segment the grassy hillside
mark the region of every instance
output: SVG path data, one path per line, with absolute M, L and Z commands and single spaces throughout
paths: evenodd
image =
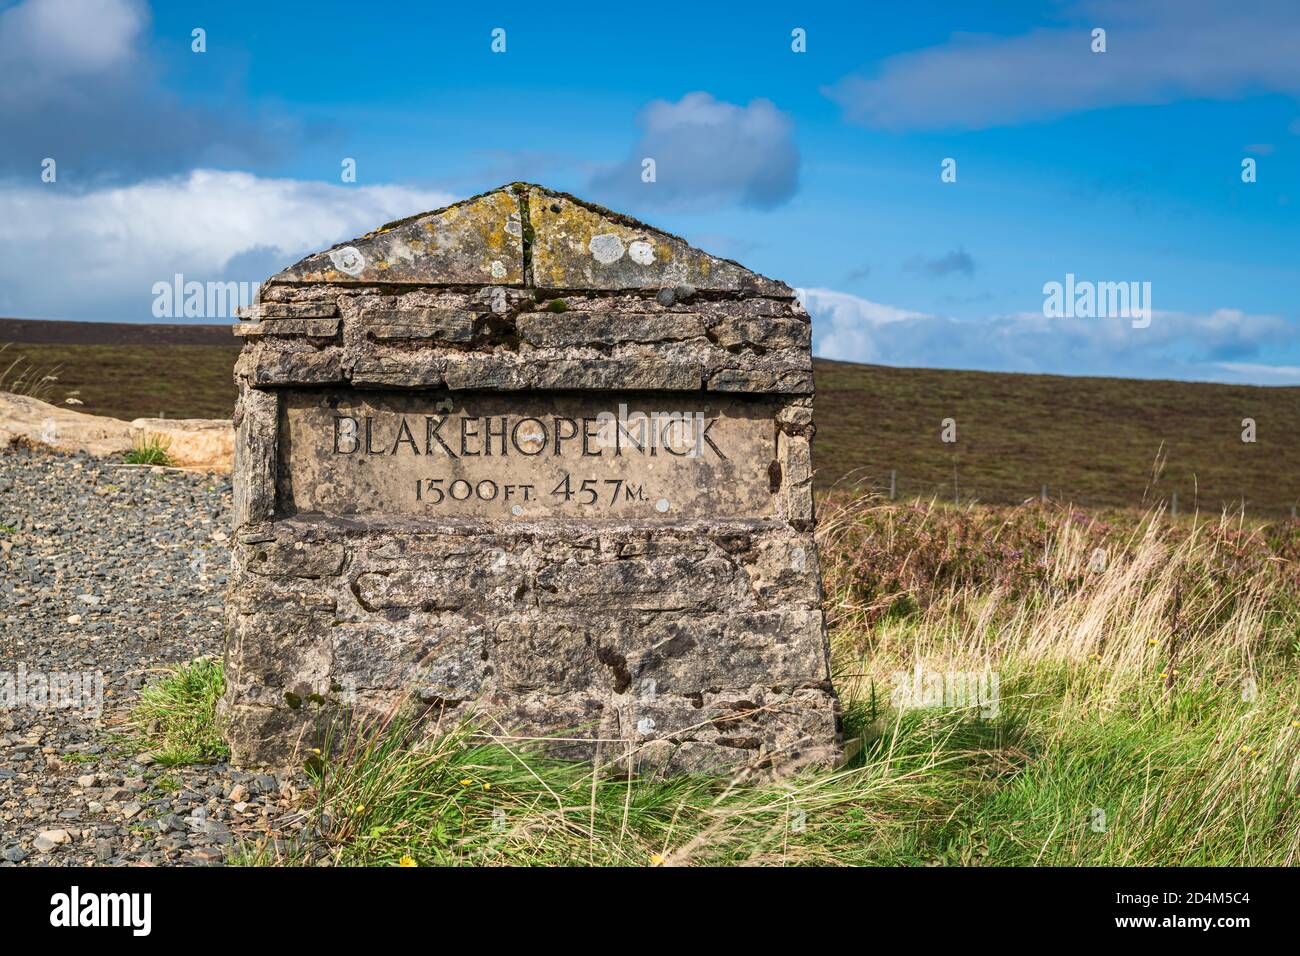
M 237 393 L 233 381 L 233 365 L 239 353 L 238 346 L 160 344 L 145 346 L 39 344 L 13 344 L 0 355 L 0 373 L 19 355 L 44 374 L 51 373 L 57 376 L 46 394 L 36 396 L 59 405 L 70 395 L 82 402 L 75 410 L 130 420 L 137 417 L 198 418 L 230 418 Z
M 1045 483 L 1052 498 L 1093 506 L 1133 506 L 1178 495 L 1180 510 L 1215 509 L 1244 501 L 1249 512 L 1286 515 L 1300 498 L 1300 388 L 1266 388 L 1195 383 L 891 368 L 818 361 L 816 367 L 818 433 L 813 452 L 819 484 L 825 489 L 838 481 L 887 490 L 891 468 L 897 471 L 898 495 L 954 499 L 954 469 L 959 499 L 1013 504 L 1038 495 Z M 1255 419 L 1258 439 L 1251 445 L 1242 441 L 1242 418 Z M 944 418 L 956 419 L 957 443 L 940 441 Z
M 1285 516 L 1300 499 L 1300 389 L 879 367 L 817 360 L 816 367 L 818 434 L 813 448 L 818 484 L 824 490 L 839 484 L 885 491 L 895 469 L 899 496 L 954 500 L 954 477 L 961 502 L 1020 503 L 1048 486 L 1050 498 L 1091 506 L 1140 506 L 1178 495 L 1180 511 L 1215 510 L 1245 502 L 1248 512 Z M 219 344 L 229 332 L 223 327 L 132 327 L 150 329 L 150 345 L 70 344 L 101 340 L 110 327 L 90 323 L 21 323 L 0 319 L 0 340 L 19 338 L 0 358 L 1 373 L 16 354 L 41 367 L 59 366 L 48 399 L 60 404 L 70 392 L 84 403 L 81 410 L 118 417 L 229 417 L 235 396 L 231 373 L 239 346 Z M 941 442 L 941 422 L 956 419 L 957 443 Z M 1241 441 L 1243 417 L 1256 420 L 1257 442 Z

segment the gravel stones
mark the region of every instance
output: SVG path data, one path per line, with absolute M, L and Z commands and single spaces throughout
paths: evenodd
M 0 454 L 0 674 L 16 672 L 20 664 L 28 676 L 89 672 L 102 675 L 102 695 L 87 708 L 0 707 L 0 865 L 214 865 L 240 843 L 280 837 L 282 820 L 301 826 L 301 816 L 279 796 L 284 778 L 243 773 L 223 764 L 170 768 L 158 766 L 155 756 L 127 748 L 122 725 L 139 689 L 161 667 L 221 653 L 223 592 L 228 571 L 229 478 L 119 467 L 84 456 L 67 456 L 14 448 Z M 238 811 L 225 797 L 239 786 L 249 791 Z M 184 821 L 203 809 L 203 832 L 191 833 Z

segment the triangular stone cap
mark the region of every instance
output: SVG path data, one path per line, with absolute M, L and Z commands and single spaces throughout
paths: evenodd
M 523 229 L 519 196 L 508 188 L 501 188 L 440 209 L 390 223 L 364 236 L 307 257 L 270 278 L 266 284 L 311 283 L 523 285 L 524 281 Z
M 710 255 L 675 236 L 568 194 L 525 183 L 513 183 L 441 209 L 393 222 L 367 235 L 306 258 L 271 278 L 268 283 L 335 283 L 425 285 L 514 285 L 561 291 L 654 290 L 689 285 L 697 290 L 793 298 L 791 287 L 751 271 L 733 261 Z

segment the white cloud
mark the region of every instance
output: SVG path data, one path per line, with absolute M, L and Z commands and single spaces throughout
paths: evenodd
M 56 160 L 59 182 L 66 184 L 102 184 L 174 173 L 202 166 L 248 167 L 273 159 L 304 140 L 321 134 L 269 109 L 249 110 L 230 97 L 204 104 L 187 104 L 166 88 L 146 42 L 149 11 L 143 0 L 24 0 L 0 11 L 0 174 L 38 178 L 44 158 Z M 188 30 L 181 38 L 188 50 Z
M 757 98 L 744 107 L 717 100 L 707 92 L 692 92 L 675 103 L 656 100 L 643 109 L 637 120 L 643 135 L 625 160 L 594 175 L 591 187 L 631 202 L 669 206 L 689 204 L 693 207 L 737 203 L 766 209 L 788 200 L 797 191 L 800 156 L 793 138 L 793 121 L 769 100 Z M 643 159 L 655 160 L 656 182 L 642 182 Z
M 261 178 L 247 173 L 197 170 L 187 175 L 70 195 L 50 186 L 0 188 L 0 314 L 38 318 L 150 320 L 151 286 L 178 273 L 202 282 L 229 279 L 261 281 L 282 265 L 393 220 L 448 204 L 456 198 L 442 192 L 395 186 L 352 187 L 294 180 Z
M 946 44 L 887 57 L 872 75 L 849 75 L 824 91 L 843 107 L 847 119 L 870 126 L 897 129 L 972 129 L 1055 117 L 1082 110 L 1134 104 L 1162 104 L 1188 98 L 1232 99 L 1256 92 L 1300 93 L 1300 8 L 1291 0 L 1125 0 L 1104 0 L 1067 7 L 1068 28 L 1042 29 L 1011 37 L 957 34 Z M 1107 30 L 1107 52 L 1091 52 L 1091 30 L 1096 26 Z
M 0 12 L 0 73 L 6 80 L 0 87 L 0 102 L 42 104 L 66 78 L 96 74 L 122 67 L 135 57 L 139 36 L 148 19 L 147 7 L 136 0 L 27 0 Z
M 1050 318 L 1031 312 L 966 321 L 894 307 L 830 289 L 800 289 L 799 295 L 813 319 L 814 354 L 826 358 L 883 365 L 1062 374 L 1184 379 L 1263 384 L 1298 384 L 1300 377 L 1295 368 L 1249 361 L 1271 348 L 1295 341 L 1296 327 L 1278 317 L 1225 308 L 1202 314 L 1155 311 L 1149 328 L 1134 328 L 1128 319 Z
M 1219 363 L 1224 370 L 1243 376 L 1243 380 L 1263 385 L 1300 385 L 1300 366 L 1272 366 L 1250 363 L 1225 363 Z

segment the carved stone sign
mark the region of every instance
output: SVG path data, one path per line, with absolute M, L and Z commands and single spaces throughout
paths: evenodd
M 813 432 L 809 322 L 791 289 L 635 221 L 538 186 L 514 184 L 441 210 L 401 221 L 302 261 L 269 280 L 257 310 L 241 324 L 234 555 L 228 606 L 227 693 L 221 706 L 234 761 L 248 766 L 287 763 L 338 716 L 382 713 L 400 701 L 509 735 L 548 740 L 560 753 L 661 772 L 833 762 L 838 754 L 838 706 L 830 686 L 813 521 L 809 443 Z
M 687 408 L 672 409 L 654 396 L 621 395 L 613 410 L 608 399 L 591 395 L 523 396 L 516 393 L 442 393 L 358 392 L 346 397 L 306 391 L 284 397 L 280 502 L 285 513 L 462 515 L 504 520 L 566 516 L 577 519 L 735 516 L 766 516 L 776 512 L 770 468 L 775 450 L 775 408 L 771 400 L 701 395 Z

